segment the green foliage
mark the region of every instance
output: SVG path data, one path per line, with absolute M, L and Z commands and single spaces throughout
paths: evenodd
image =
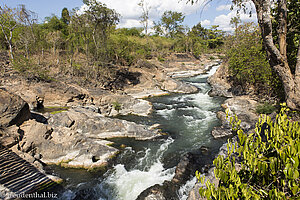
M 160 35 L 164 34 L 167 37 L 175 38 L 178 34 L 182 33 L 184 28 L 183 27 L 182 23 L 183 23 L 185 17 L 183 13 L 179 12 L 167 11 L 165 11 L 162 16 L 159 22 L 156 23 L 154 28 L 159 35 Z
M 64 23 L 68 25 L 70 22 L 70 16 L 69 12 L 67 8 L 63 8 L 61 15 L 61 21 Z
M 141 28 L 119 28 L 121 29 L 117 29 L 116 32 L 121 35 L 131 36 L 142 37 L 143 35 L 142 33 L 143 29 Z
M 240 129 L 237 130 L 238 138 L 238 142 L 234 144 L 229 141 L 227 147 L 228 152 L 226 157 L 219 155 L 214 161 L 215 169 L 214 173 L 219 182 L 218 187 L 208 181 L 206 184 L 207 189 L 199 188 L 200 195 L 209 199 L 262 199 L 299 199 L 300 195 L 299 163 L 300 159 L 300 129 L 299 122 L 289 120 L 286 114 L 288 109 L 284 107 L 277 116 L 275 122 L 271 121 L 270 117 L 262 115 L 257 124 L 254 133 L 247 135 Z M 195 176 L 204 184 L 205 176 L 201 177 L 198 171 Z M 243 159 L 239 164 L 237 157 Z
M 199 23 L 193 27 L 189 32 L 188 34 L 189 38 L 189 46 L 191 50 L 195 56 L 199 56 L 201 54 L 206 52 L 211 49 L 216 49 L 223 45 L 224 41 L 224 32 L 218 30 L 218 26 L 213 26 L 209 29 L 207 29 L 201 26 L 201 23 Z
M 114 10 L 109 8 L 104 4 L 96 0 L 85 0 L 84 2 L 87 6 L 88 8 L 83 15 L 86 19 L 87 24 L 88 23 L 87 27 L 91 27 L 92 37 L 90 38 L 93 42 L 91 47 L 89 47 L 90 52 L 93 54 L 95 60 L 99 61 L 99 60 L 107 62 L 109 61 L 109 58 L 107 50 L 107 43 L 110 35 L 109 33 L 113 30 L 115 25 L 119 22 L 119 14 Z
M 281 87 L 279 80 L 276 75 L 272 70 L 267 60 L 265 53 L 263 49 L 262 42 L 258 28 L 251 23 L 247 23 L 237 27 L 235 34 L 228 42 L 230 46 L 228 50 L 225 52 L 227 57 L 229 66 L 229 70 L 233 80 L 232 80 L 235 85 L 241 85 L 244 89 L 249 88 L 253 86 L 256 91 L 261 94 L 265 93 L 270 96 L 276 94 L 276 90 Z
M 270 114 L 277 110 L 277 108 L 272 104 L 268 102 L 263 103 L 265 104 L 261 104 L 256 107 L 256 113 L 261 114 Z
M 50 17 L 46 17 L 45 19 L 45 23 L 43 24 L 43 28 L 46 29 L 48 29 L 50 31 L 60 31 L 64 28 L 64 24 L 63 23 L 57 16 L 53 15 Z
M 118 102 L 116 101 L 112 103 L 112 105 L 115 111 L 116 110 L 119 114 L 119 112 L 122 108 L 122 105 Z
M 45 107 L 39 110 L 38 111 L 42 113 L 49 113 L 54 115 L 55 114 L 60 113 L 64 111 L 66 111 L 70 108 L 68 107 L 52 106 L 48 107 Z

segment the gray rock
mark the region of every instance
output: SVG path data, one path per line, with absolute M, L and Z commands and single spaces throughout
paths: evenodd
M 214 183 L 216 187 L 218 184 L 218 180 L 215 178 L 214 173 L 214 168 L 212 168 L 208 171 L 209 172 L 205 174 L 205 182 L 203 185 L 201 182 L 196 183 L 192 190 L 190 192 L 188 198 L 188 200 L 203 200 L 207 198 L 202 198 L 199 193 L 199 188 L 201 187 L 206 188 L 206 186 L 205 184 L 208 180 L 212 183 Z
M 104 117 L 105 116 L 80 108 L 72 109 L 65 112 L 58 113 L 54 115 L 48 120 L 49 124 L 56 128 L 60 128 L 62 127 L 69 128 L 74 131 L 80 132 L 86 136 L 92 138 L 103 139 L 119 137 L 129 137 L 134 138 L 140 140 L 144 140 L 153 139 L 160 136 L 158 130 L 152 130 L 150 126 L 141 125 L 131 122 L 123 120 Z
M 228 81 L 228 70 L 226 65 L 224 64 L 222 64 L 217 70 L 215 74 L 214 74 L 208 78 L 208 82 L 211 86 L 212 88 L 210 92 L 209 91 L 209 95 L 214 96 L 229 97 L 227 98 L 233 97 L 233 95 L 231 91 L 231 85 Z
M 219 138 L 223 137 L 230 136 L 233 134 L 231 130 L 231 129 L 226 128 L 222 127 L 214 127 L 211 134 L 212 134 L 214 138 Z
M 258 102 L 254 100 L 249 96 L 240 96 L 232 98 L 226 100 L 222 106 L 223 108 L 228 109 L 230 116 L 234 116 L 234 114 L 237 115 L 238 119 L 241 120 L 241 129 L 242 127 L 244 131 L 252 130 L 251 129 L 255 128 L 255 125 L 259 117 L 259 116 L 256 112 L 256 108 L 258 104 Z
M 166 199 L 175 200 L 179 199 L 177 192 L 179 190 L 180 186 L 184 185 L 195 173 L 199 166 L 199 160 L 198 155 L 192 153 L 188 153 L 183 156 L 181 160 L 176 167 L 175 172 L 175 174 L 171 181 L 165 181 L 162 186 L 157 184 L 155 185 L 150 187 L 145 190 L 138 196 L 137 200 L 146 200 L 155 199 L 162 200 Z
M 161 87 L 162 89 L 170 92 L 179 93 L 189 94 L 198 92 L 199 91 L 197 87 L 194 86 L 180 81 L 174 80 L 170 78 L 161 83 Z
M 130 137 L 141 140 L 152 139 L 160 136 L 158 130 L 154 130 L 147 126 L 137 124 L 123 120 L 108 118 L 103 116 L 88 109 L 78 107 L 73 109 L 52 115 L 51 114 L 48 120 L 48 124 L 40 123 L 34 120 L 30 120 L 22 124 L 20 128 L 24 135 L 22 140 L 19 142 L 18 147 L 21 151 L 29 154 L 33 156 L 33 158 L 40 160 L 44 163 L 49 164 L 57 164 L 65 167 L 82 168 L 91 169 L 106 166 L 111 159 L 118 153 L 118 149 L 110 146 L 111 142 L 105 140 L 106 138 L 123 137 Z
M 24 137 L 19 144 L 19 147 L 22 151 L 30 154 L 36 158 L 47 164 L 58 164 L 66 167 L 83 168 L 90 169 L 105 166 L 110 159 L 119 151 L 113 147 L 107 146 L 112 143 L 104 140 L 89 138 L 83 134 L 66 127 L 53 128 L 47 125 L 31 120 L 26 122 L 20 127 L 24 132 Z
M 18 127 L 15 125 L 13 125 L 1 131 L 0 129 L 0 144 L 9 148 L 15 145 L 20 141 L 22 136 L 19 132 L 19 127 Z
M 0 127 L 6 127 L 14 125 L 18 126 L 30 118 L 30 112 L 28 104 L 21 98 L 18 96 L 6 91 L 7 90 L 1 89 L 0 90 Z
M 137 99 L 131 96 L 127 95 L 110 94 L 110 95 L 101 96 L 97 98 L 94 99 L 95 105 L 99 107 L 100 109 L 100 113 L 106 116 L 115 116 L 119 114 L 122 115 L 132 114 L 142 116 L 147 116 L 152 110 L 152 106 L 148 101 L 140 99 Z M 114 104 L 119 104 L 121 108 L 119 111 L 116 110 Z

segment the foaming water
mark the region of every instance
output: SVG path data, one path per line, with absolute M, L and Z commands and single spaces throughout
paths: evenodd
M 124 166 L 125 165 L 120 164 L 114 167 L 115 173 L 108 179 L 108 183 L 117 188 L 117 199 L 124 200 L 136 199 L 140 193 L 149 187 L 158 184 L 162 184 L 164 181 L 173 179 L 175 169 L 165 169 L 160 161 L 152 165 L 148 171 L 135 170 L 127 171 Z
M 175 141 L 173 139 L 169 138 L 166 142 L 162 144 L 158 150 L 152 155 L 151 150 L 147 149 L 144 157 L 140 158 L 137 166 L 133 169 L 127 170 L 123 164 L 119 164 L 114 166 L 113 173 L 107 178 L 106 183 L 110 185 L 113 188 L 115 188 L 115 194 L 114 198 L 121 200 L 127 200 L 136 199 L 140 193 L 151 186 L 157 184 L 161 184 L 165 181 L 173 178 L 175 172 L 175 168 L 165 169 L 161 160 L 164 154 L 168 149 L 169 145 Z M 150 160 L 151 156 L 157 159 L 155 160 Z

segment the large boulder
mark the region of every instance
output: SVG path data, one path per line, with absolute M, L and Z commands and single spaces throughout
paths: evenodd
M 48 122 L 52 127 L 57 128 L 65 127 L 70 129 L 81 133 L 88 137 L 92 138 L 103 139 L 121 137 L 127 137 L 134 138 L 138 140 L 144 140 L 153 139 L 160 136 L 158 130 L 151 130 L 150 126 L 141 125 L 136 123 L 118 119 L 109 118 L 97 113 L 88 110 L 84 108 L 77 108 L 75 109 L 71 109 L 66 112 L 62 112 L 51 116 Z
M 78 107 L 78 108 L 51 115 L 48 120 L 48 124 L 40 123 L 34 120 L 30 120 L 24 123 L 20 127 L 21 131 L 23 134 L 23 139 L 19 142 L 18 146 L 21 151 L 28 153 L 38 159 L 47 164 L 56 164 L 66 167 L 92 169 L 106 166 L 109 162 L 119 151 L 115 148 L 110 146 L 111 142 L 105 140 L 106 138 L 123 137 L 129 137 L 141 140 L 152 139 L 160 136 L 157 130 L 151 130 L 151 127 L 136 124 L 132 122 L 128 122 L 124 120 L 114 119 L 105 117 L 100 114 L 87 109 Z
M 19 145 L 20 150 L 30 154 L 44 163 L 49 164 L 57 164 L 66 167 L 91 169 L 105 166 L 108 162 L 118 151 L 118 150 L 112 147 L 108 146 L 111 142 L 103 140 L 90 138 L 79 132 L 62 127 L 53 129 L 48 125 L 37 122 L 33 120 L 29 120 L 20 127 L 24 133 L 24 136 Z
M 7 91 L 3 89 L 0 89 L 0 127 L 4 128 L 9 126 L 16 125 L 18 126 L 22 124 L 22 123 L 30 118 L 30 112 L 28 104 L 20 97 Z
M 195 93 L 199 91 L 198 88 L 192 85 L 185 83 L 181 81 L 174 80 L 170 78 L 168 78 L 160 84 L 162 89 L 170 92 L 179 93 L 188 94 Z
M 228 80 L 229 75 L 228 68 L 226 64 L 222 64 L 213 75 L 208 78 L 208 82 L 211 86 L 212 88 L 210 92 L 209 91 L 209 95 L 214 96 L 229 97 L 233 97 L 233 95 L 231 91 L 233 89 L 231 89 L 232 87 Z
M 232 116 L 237 115 L 238 119 L 241 120 L 241 128 L 246 132 L 256 127 L 255 126 L 255 125 L 259 118 L 259 116 L 256 112 L 256 108 L 258 104 L 258 102 L 250 97 L 251 96 L 244 95 L 246 96 L 240 96 L 232 98 L 227 99 L 222 106 L 224 109 L 228 109 L 229 115 Z M 224 119 L 221 120 L 224 121 Z
M 217 116 L 221 121 L 222 125 L 220 127 L 216 127 L 212 130 L 212 134 L 214 138 L 219 138 L 223 137 L 232 136 L 233 132 L 232 130 L 231 132 L 230 117 L 235 119 L 235 114 L 239 120 L 241 120 L 240 128 L 246 133 L 254 129 L 257 121 L 259 117 L 256 113 L 256 108 L 258 104 L 258 102 L 250 97 L 246 95 L 244 96 L 236 96 L 232 98 L 226 99 L 223 105 L 222 103 L 222 107 L 227 110 L 228 114 L 226 117 L 226 113 L 222 111 L 217 112 Z
M 88 91 L 85 89 L 75 84 L 69 84 L 57 81 L 51 83 L 31 81 L 20 79 L 8 77 L 6 81 L 6 79 L 2 82 L 3 88 L 12 93 L 16 94 L 26 101 L 31 109 L 39 109 L 44 107 L 55 106 L 73 106 L 84 105 L 92 102 L 92 100 Z

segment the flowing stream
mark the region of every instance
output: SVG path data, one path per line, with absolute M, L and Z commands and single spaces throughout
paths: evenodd
M 219 121 L 216 117 L 216 112 L 220 109 L 220 105 L 224 99 L 215 97 L 210 97 L 208 94 L 210 87 L 207 83 L 207 78 L 215 72 L 218 66 L 214 66 L 205 74 L 189 78 L 180 79 L 199 88 L 199 92 L 195 94 L 175 94 L 147 99 L 153 104 L 154 110 L 151 115 L 144 117 L 132 116 L 132 115 L 120 117 L 123 119 L 149 125 L 160 124 L 161 130 L 169 135 L 165 138 L 152 141 L 136 141 L 132 139 L 114 139 L 116 147 L 126 146 L 117 157 L 113 166 L 107 172 L 88 172 L 83 170 L 71 169 L 65 169 L 58 167 L 53 168 L 54 172 L 66 180 L 65 187 L 67 190 L 60 199 L 73 199 L 75 196 L 75 192 L 81 190 L 87 199 L 120 200 L 134 200 L 143 191 L 149 187 L 156 184 L 161 184 L 166 180 L 171 180 L 175 173 L 175 168 L 183 155 L 188 152 L 200 152 L 200 148 L 203 147 L 210 149 L 208 155 L 203 156 L 203 164 L 212 162 L 212 159 L 224 141 L 222 140 L 216 140 L 212 137 L 210 132 L 214 127 L 219 125 Z M 178 190 L 178 197 L 185 200 L 189 191 L 196 181 L 194 177 Z

